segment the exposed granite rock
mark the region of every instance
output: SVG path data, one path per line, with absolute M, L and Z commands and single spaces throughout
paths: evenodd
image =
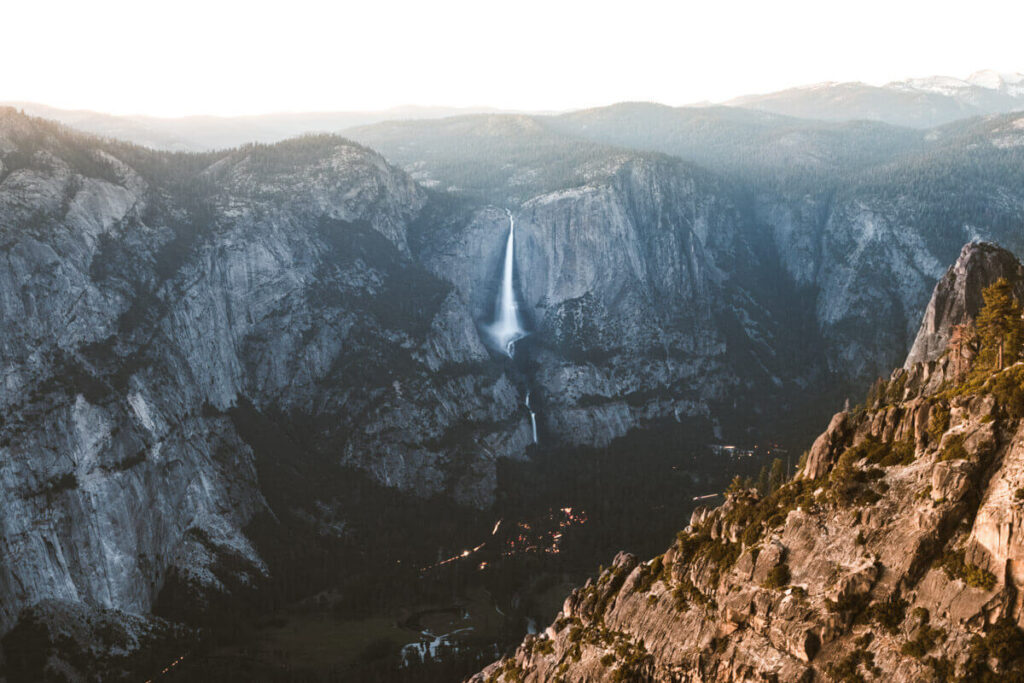
M 799 477 L 811 479 L 816 479 L 826 473 L 831 467 L 837 454 L 838 447 L 846 441 L 850 430 L 849 415 L 845 412 L 840 412 L 833 417 L 826 431 L 817 438 L 809 451 L 805 467 L 800 472 Z
M 955 502 L 961 501 L 970 489 L 972 484 L 971 478 L 972 468 L 969 463 L 961 461 L 950 461 L 946 462 L 936 462 L 933 468 L 931 476 L 931 487 L 930 496 L 934 502 L 950 501 Z
M 965 323 L 977 316 L 983 304 L 982 290 L 1000 278 L 1007 278 L 1012 284 L 1018 300 L 1024 300 L 1024 267 L 1012 253 L 995 245 L 982 242 L 973 242 L 965 245 L 956 261 L 937 284 L 926 309 L 922 323 L 905 363 L 907 369 L 921 362 L 935 360 L 945 352 L 954 325 Z
M 700 417 L 734 431 L 751 428 L 751 415 L 778 415 L 776 408 L 800 396 L 821 370 L 821 364 L 804 358 L 796 372 L 786 349 L 798 338 L 805 344 L 816 334 L 780 311 L 796 297 L 787 278 L 767 274 L 776 256 L 758 240 L 751 239 L 744 214 L 721 181 L 687 164 L 663 157 L 617 152 L 583 165 L 578 186 L 538 194 L 509 209 L 516 222 L 516 282 L 531 335 L 521 343 L 532 367 L 529 378 L 543 440 L 548 443 L 603 445 L 632 429 L 661 421 Z M 422 225 L 415 240 L 418 256 L 432 272 L 453 282 L 480 321 L 491 317 L 508 225 L 506 211 L 487 207 L 469 212 L 465 219 Z M 771 276 L 773 287 L 762 285 Z
M 694 515 L 694 523 L 667 553 L 653 561 L 658 575 L 645 581 L 641 575 L 652 563 L 624 562 L 620 556 L 609 570 L 572 594 L 555 624 L 538 640 L 523 645 L 511 659 L 494 664 L 471 681 L 512 680 L 500 672 L 517 670 L 525 681 L 605 679 L 617 674 L 642 681 L 819 680 L 857 649 L 871 654 L 881 675 L 900 681 L 928 679 L 927 663 L 902 651 L 920 627 L 911 623 L 913 614 L 930 614 L 930 628 L 942 628 L 947 637 L 930 654 L 947 657 L 954 667 L 966 666 L 968 640 L 1004 615 L 1024 626 L 1020 603 L 1022 549 L 1017 506 L 1012 500 L 1024 462 L 1024 444 L 1016 421 L 999 419 L 986 423 L 964 411 L 965 420 L 950 428 L 952 436 L 986 433 L 995 447 L 961 461 L 941 461 L 942 443 L 915 450 L 911 463 L 878 467 L 869 463 L 852 463 L 855 470 L 879 473 L 858 486 L 871 495 L 836 504 L 830 496 L 837 484 L 829 466 L 818 477 L 789 483 L 794 499 L 767 521 L 743 512 L 771 503 L 752 499 L 745 493 L 733 494 L 721 508 Z M 992 585 L 977 587 L 942 569 L 944 553 L 962 552 L 968 567 L 992 572 Z M 851 447 L 862 429 L 872 432 L 881 410 L 842 418 L 850 422 L 848 434 L 833 445 L 842 452 Z M 631 658 L 621 656 L 608 633 L 618 642 L 644 647 L 644 668 L 631 669 Z M 976 516 L 968 492 L 985 491 Z M 619 587 L 618 574 L 633 571 Z M 991 463 L 1000 463 L 991 477 Z
M 519 391 L 481 343 L 473 314 L 457 290 L 425 270 L 411 257 L 408 234 L 429 198 L 409 177 L 366 148 L 329 135 L 188 158 L 171 156 L 91 138 L 3 109 L 0 118 L 0 383 L 0 633 L 11 627 L 24 607 L 49 598 L 145 615 L 170 574 L 204 591 L 257 583 L 267 570 L 241 529 L 264 504 L 251 450 L 226 412 L 243 402 L 254 411 L 300 420 L 310 448 L 327 461 L 363 468 L 382 483 L 426 495 L 442 493 L 471 505 L 484 505 L 493 496 L 496 458 L 522 456 L 532 436 Z
M 1024 482 L 1024 457 L 1007 457 L 1002 459 L 985 492 L 971 531 L 970 542 L 973 547 L 968 554 L 969 559 L 992 572 L 1000 579 L 1020 588 L 1024 588 L 1024 508 Z M 1024 426 L 1010 437 L 1010 448 L 1015 454 L 1024 452 Z M 1015 603 L 1016 619 L 1023 620 L 1019 594 Z

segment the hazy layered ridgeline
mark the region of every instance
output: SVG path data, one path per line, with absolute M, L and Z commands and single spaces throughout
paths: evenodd
M 962 77 L 939 75 L 903 79 L 877 85 L 856 81 L 846 82 L 828 81 L 775 91 L 736 96 L 714 104 L 706 103 L 680 108 L 699 119 L 703 110 L 724 109 L 737 119 L 757 112 L 822 121 L 873 121 L 923 130 L 972 117 L 1024 110 L 1024 74 L 984 69 Z M 503 110 L 491 107 L 402 106 L 378 110 L 227 116 L 202 115 L 175 117 L 113 115 L 84 109 L 63 109 L 36 102 L 6 101 L 0 103 L 23 110 L 28 114 L 57 121 L 89 133 L 122 139 L 158 149 L 177 151 L 206 151 L 231 147 L 250 142 L 272 143 L 304 133 L 336 132 L 380 122 L 439 119 L 462 115 L 514 113 L 552 115 L 553 111 Z M 650 130 L 638 125 L 628 132 L 632 135 L 650 135 Z

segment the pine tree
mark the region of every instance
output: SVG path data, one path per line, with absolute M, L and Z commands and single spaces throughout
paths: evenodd
M 984 305 L 977 318 L 976 325 L 981 343 L 980 366 L 985 369 L 1001 371 L 1007 363 L 1013 363 L 1019 358 L 1022 335 L 1021 314 L 1021 307 L 1013 296 L 1011 284 L 1005 278 L 1001 278 L 983 291 Z
M 772 463 L 769 478 L 770 492 L 775 492 L 786 483 L 786 470 L 784 462 L 780 458 L 775 458 Z
M 969 324 L 961 324 L 953 326 L 948 348 L 949 353 L 952 360 L 954 376 L 958 381 L 969 370 L 971 363 L 979 351 L 977 335 L 973 325 Z
M 759 495 L 763 497 L 770 493 L 769 472 L 768 465 L 764 464 L 760 470 L 756 482 L 756 487 Z
M 751 488 L 755 488 L 755 483 L 750 478 L 739 475 L 735 475 L 726 491 L 726 494 L 745 492 Z
M 869 390 L 866 400 L 866 408 L 871 409 L 879 407 L 884 401 L 887 393 L 888 383 L 884 378 L 878 377 Z

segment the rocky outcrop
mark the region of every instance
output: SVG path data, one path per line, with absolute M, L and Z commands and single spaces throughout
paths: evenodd
M 921 362 L 936 360 L 947 349 L 953 326 L 966 323 L 975 318 L 983 305 L 982 290 L 1000 278 L 1005 278 L 1012 283 L 1017 300 L 1024 300 L 1024 268 L 1013 254 L 995 245 L 981 242 L 972 242 L 964 246 L 958 259 L 937 284 L 927 308 L 920 328 L 904 365 L 908 369 Z
M 1019 429 L 1011 438 L 1011 449 L 1015 457 L 1006 457 L 1001 461 L 986 490 L 973 525 L 969 541 L 968 559 L 991 572 L 1002 581 L 1019 589 L 1024 588 L 1024 533 L 1021 528 L 1024 518 L 1024 458 L 1018 455 L 1024 451 L 1024 433 Z M 1013 617 L 1019 621 L 1024 621 L 1020 593 L 1018 592 L 1013 603 Z
M 1010 638 L 1024 622 L 1020 604 L 1022 548 L 1016 490 L 1023 486 L 1024 448 L 1019 425 L 989 394 L 953 399 L 945 433 L 915 441 L 917 414 L 910 401 L 838 416 L 827 441 L 841 457 L 820 460 L 820 471 L 792 482 L 765 499 L 747 491 L 732 492 L 723 506 L 696 515 L 667 553 L 645 563 L 620 554 L 610 568 L 571 595 L 555 623 L 541 635 L 527 639 L 512 656 L 485 669 L 472 681 L 623 680 L 651 681 L 816 680 L 860 672 L 902 681 L 928 680 L 939 671 L 959 672 L 968 680 L 977 667 L 1002 672 L 1020 664 L 1017 653 L 984 662 L 975 659 L 992 631 Z M 1024 372 L 1024 364 L 1005 372 Z
M 825 432 L 816 439 L 808 453 L 806 463 L 799 476 L 810 479 L 815 479 L 827 473 L 833 463 L 835 453 L 847 439 L 849 428 L 849 415 L 844 411 L 834 416 Z

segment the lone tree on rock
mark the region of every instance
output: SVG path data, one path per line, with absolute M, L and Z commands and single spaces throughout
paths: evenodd
M 782 487 L 786 482 L 787 477 L 785 464 L 781 458 L 775 458 L 772 463 L 769 478 L 769 488 L 771 493 L 773 493 Z
M 981 353 L 979 359 L 983 368 L 1001 371 L 1007 362 L 1012 363 L 1019 359 L 1022 334 L 1021 307 L 1014 297 L 1010 283 L 1006 278 L 1001 278 L 983 290 L 984 305 L 977 318 L 976 325 L 981 344 Z

